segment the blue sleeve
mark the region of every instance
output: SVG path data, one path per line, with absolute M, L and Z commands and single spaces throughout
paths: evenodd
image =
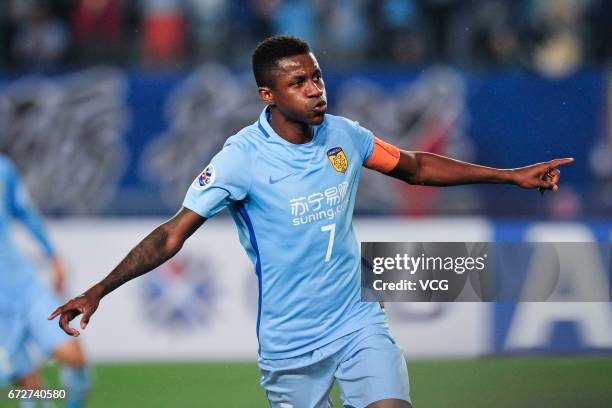
M 188 189 L 183 206 L 206 218 L 210 218 L 234 201 L 239 201 L 245 198 L 250 188 L 252 173 L 250 153 L 243 147 L 228 142 L 221 151 L 214 156 L 210 163 L 196 178 Z
M 16 218 L 26 227 L 41 245 L 46 255 L 50 257 L 54 255 L 54 249 L 47 235 L 42 218 L 32 203 L 29 196 L 22 183 L 16 168 L 12 164 L 8 164 L 8 182 L 10 207 L 13 215 Z
M 361 155 L 362 163 L 363 164 L 369 159 L 373 151 L 374 145 L 374 140 L 375 136 L 370 130 L 360 126 L 358 122 L 353 121 L 351 125 L 354 135 L 353 137 L 355 141 L 356 147 L 360 154 Z

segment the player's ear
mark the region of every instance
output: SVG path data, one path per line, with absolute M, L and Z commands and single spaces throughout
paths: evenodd
M 267 104 L 268 105 L 274 105 L 274 99 L 273 94 L 271 88 L 264 86 L 260 86 L 258 89 L 259 95 L 263 102 Z

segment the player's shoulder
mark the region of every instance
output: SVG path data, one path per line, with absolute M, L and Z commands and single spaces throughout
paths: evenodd
M 359 132 L 365 130 L 357 121 L 341 116 L 326 114 L 325 122 L 328 128 L 333 131 L 339 130 L 343 130 L 351 132 Z
M 327 134 L 329 135 L 328 137 L 336 143 L 341 144 L 346 143 L 345 147 L 352 146 L 362 157 L 364 162 L 368 156 L 374 141 L 374 134 L 366 128 L 361 126 L 358 122 L 345 117 L 332 115 L 326 115 L 326 120 L 328 128 Z
M 245 153 L 252 152 L 257 150 L 261 136 L 260 132 L 257 127 L 257 123 L 243 128 L 235 134 L 226 139 L 223 148 L 230 148 L 235 151 Z
M 362 146 L 363 142 L 368 143 L 373 139 L 373 133 L 368 129 L 360 125 L 359 122 L 353 120 L 342 116 L 330 115 L 326 115 L 327 132 L 335 138 L 349 140 L 357 146 Z

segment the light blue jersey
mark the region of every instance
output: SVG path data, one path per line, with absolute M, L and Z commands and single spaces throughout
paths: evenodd
M 53 248 L 45 232 L 42 220 L 32 204 L 21 182 L 17 171 L 12 162 L 5 156 L 0 154 L 0 308 L 6 305 L 11 299 L 15 300 L 15 294 L 22 293 L 36 279 L 34 270 L 32 266 L 19 251 L 15 244 L 11 234 L 11 223 L 15 219 L 21 222 L 32 234 L 42 246 L 47 256 L 53 256 Z
M 243 129 L 227 140 L 223 148 L 191 185 L 184 201 L 183 206 L 207 218 L 228 207 L 236 223 L 241 243 L 254 264 L 259 284 L 259 308 L 257 331 L 261 358 L 280 359 L 301 355 L 366 326 L 379 323 L 386 325 L 386 319 L 378 303 L 360 303 L 360 250 L 352 225 L 354 203 L 362 166 L 372 153 L 375 135 L 356 123 L 341 117 L 326 115 L 323 124 L 315 126 L 312 141 L 304 144 L 292 144 L 275 133 L 268 121 L 268 111 L 264 110 L 256 123 Z

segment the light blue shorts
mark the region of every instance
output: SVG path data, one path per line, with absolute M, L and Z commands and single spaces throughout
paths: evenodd
M 35 282 L 16 295 L 14 305 L 10 310 L 0 307 L 0 386 L 5 385 L 22 377 L 33 371 L 37 367 L 29 347 L 34 346 L 44 357 L 48 357 L 60 346 L 64 343 L 73 339 L 67 335 L 58 327 L 57 320 L 47 321 L 47 316 L 61 304 L 59 300 L 51 290 L 39 282 Z
M 263 376 L 260 383 L 265 390 L 272 408 L 327 408 L 332 406 L 329 396 L 334 380 L 338 383 L 343 404 L 357 408 L 365 407 L 373 402 L 386 399 L 398 399 L 410 402 L 408 373 L 404 356 L 385 326 L 379 324 L 366 327 L 336 340 L 316 350 L 293 358 L 273 360 L 259 358 L 259 366 Z

